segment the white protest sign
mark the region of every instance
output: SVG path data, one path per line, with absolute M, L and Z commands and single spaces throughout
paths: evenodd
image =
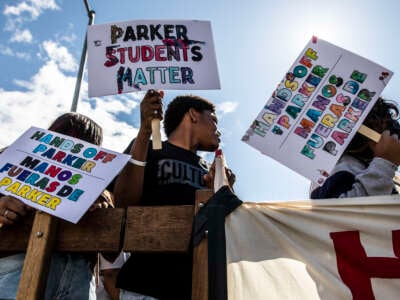
M 319 184 L 323 183 L 355 134 L 382 91 L 392 76 L 392 72 L 381 66 L 355 54 L 317 38 L 313 37 L 296 60 L 243 137 L 243 141 L 267 155 L 311 180 Z
M 124 22 L 88 26 L 87 40 L 88 48 L 88 63 L 89 97 L 103 96 L 150 89 L 173 89 L 177 90 L 202 89 L 219 89 L 220 85 L 210 21 L 170 20 L 135 20 Z
M 39 128 L 32 127 L 0 154 L 0 193 L 16 197 L 28 205 L 40 210 L 74 223 L 78 221 L 107 186 L 129 160 L 130 156 L 111 151 L 72 137 Z

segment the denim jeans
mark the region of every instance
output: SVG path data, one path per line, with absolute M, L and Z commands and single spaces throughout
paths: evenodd
M 45 294 L 45 300 L 96 300 L 95 287 L 96 289 L 94 277 L 90 269 L 89 262 L 79 254 L 61 253 L 55 253 L 52 257 Z M 0 299 L 15 299 L 22 270 L 25 254 L 19 254 L 7 257 L 0 258 Z
M 144 296 L 146 295 L 139 294 L 132 292 L 127 291 L 122 289 L 120 289 L 120 293 L 119 300 L 156 300 L 158 299 L 148 296 Z

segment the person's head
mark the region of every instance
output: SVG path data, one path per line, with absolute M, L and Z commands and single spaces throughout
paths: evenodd
M 95 122 L 88 117 L 82 114 L 69 112 L 64 114 L 60 116 L 49 126 L 49 130 L 77 138 L 96 145 L 101 145 L 102 141 L 102 128 Z
M 378 98 L 377 102 L 375 104 L 365 119 L 363 124 L 379 133 L 381 133 L 386 130 L 389 130 L 391 134 L 396 134 L 400 136 L 400 126 L 396 118 L 399 116 L 399 110 L 396 105 L 390 102 L 386 101 L 382 98 Z M 357 132 L 356 134 L 346 149 L 344 153 L 350 154 L 355 157 L 367 163 L 368 163 L 372 160 L 374 156 L 372 151 L 370 147 L 371 140 Z
M 168 139 L 179 127 L 185 121 L 190 122 L 192 133 L 198 142 L 198 146 L 197 150 L 208 151 L 214 151 L 218 148 L 220 140 L 219 139 L 220 134 L 217 128 L 217 118 L 215 112 L 215 105 L 203 98 L 192 95 L 185 95 L 181 96 L 178 96 L 170 102 L 166 110 L 164 118 L 164 130 Z

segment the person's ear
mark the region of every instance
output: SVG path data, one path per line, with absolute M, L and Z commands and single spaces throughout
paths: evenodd
M 190 119 L 192 123 L 197 123 L 198 119 L 198 113 L 194 108 L 190 108 L 188 112 L 189 114 Z

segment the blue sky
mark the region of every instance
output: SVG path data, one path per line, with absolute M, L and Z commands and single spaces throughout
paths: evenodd
M 341 0 L 333 1 L 281 1 L 255 0 L 246 2 L 233 0 L 209 1 L 148 0 L 144 1 L 122 0 L 89 0 L 90 7 L 96 11 L 95 24 L 138 19 L 194 19 L 211 21 L 222 90 L 191 92 L 212 100 L 217 105 L 223 142 L 222 147 L 229 165 L 237 175 L 236 192 L 244 201 L 270 201 L 308 198 L 309 181 L 243 143 L 240 139 L 267 100 L 269 96 L 310 38 L 314 35 L 368 58 L 394 71 L 394 76 L 383 92 L 388 99 L 399 100 L 400 73 L 399 46 L 400 24 L 399 14 L 400 2 L 368 0 L 358 1 Z M 3 133 L 0 139 L 0 147 L 9 144 L 31 125 L 45 128 L 59 114 L 69 111 L 73 96 L 75 81 L 88 19 L 82 0 L 1 0 L 0 5 L 0 63 L 3 74 L 0 78 L 0 117 Z M 85 72 L 77 111 L 86 114 L 103 126 L 105 133 L 104 147 L 121 152 L 137 132 L 141 94 L 135 93 L 89 99 L 87 95 L 87 77 Z M 183 91 L 166 91 L 165 103 Z

